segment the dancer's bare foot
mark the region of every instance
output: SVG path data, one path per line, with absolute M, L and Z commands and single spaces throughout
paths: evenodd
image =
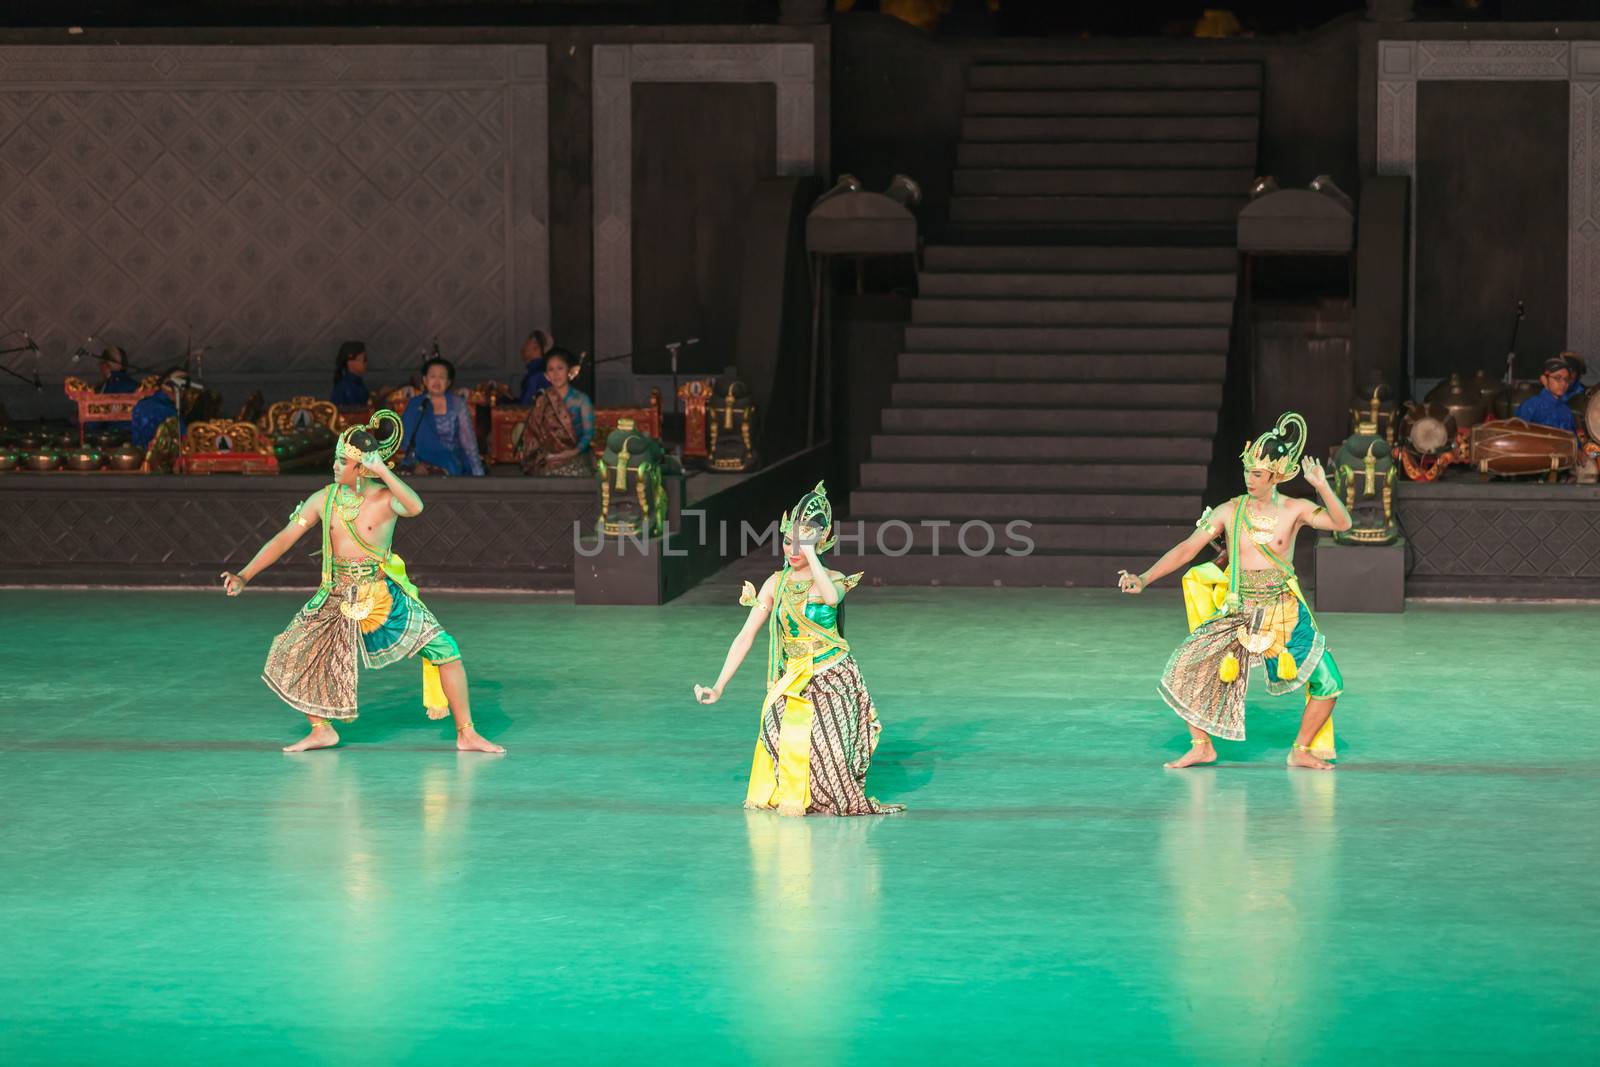
M 1295 745 L 1288 754 L 1287 762 L 1290 767 L 1320 770 L 1325 771 L 1335 769 L 1333 764 L 1319 758 L 1309 751 L 1301 746 Z
M 1210 764 L 1216 761 L 1217 755 L 1212 743 L 1209 738 L 1202 741 L 1197 740 L 1192 743 L 1190 749 L 1179 759 L 1164 763 L 1164 767 L 1171 769 L 1179 769 L 1193 766 Z
M 322 721 L 313 727 L 307 735 L 298 742 L 283 748 L 285 753 L 294 753 L 335 746 L 339 741 L 339 736 L 329 721 Z
M 425 707 L 426 716 L 431 720 L 439 720 L 446 717 L 450 714 L 450 710 L 447 706 L 440 708 Z
M 463 728 L 459 728 L 457 732 L 457 747 L 459 751 L 481 752 L 495 754 L 503 754 L 506 750 L 501 746 L 496 745 L 483 738 L 470 724 Z

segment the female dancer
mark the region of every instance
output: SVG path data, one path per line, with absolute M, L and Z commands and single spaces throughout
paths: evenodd
M 729 651 L 715 686 L 695 686 L 695 698 L 705 705 L 717 702 L 749 651 L 763 621 L 768 625 L 768 684 L 745 802 L 747 808 L 778 811 L 783 816 L 888 814 L 904 810 L 903 806 L 881 804 L 865 793 L 865 780 L 882 726 L 838 621 L 841 598 L 860 581 L 860 573 L 848 577 L 824 567 L 819 556 L 833 546 L 832 511 L 821 482 L 780 521 L 786 565 L 766 580 L 759 593 L 746 581 L 740 603 L 752 610 Z

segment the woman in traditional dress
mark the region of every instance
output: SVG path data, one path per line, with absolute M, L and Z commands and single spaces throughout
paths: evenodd
M 832 511 L 821 482 L 781 519 L 785 566 L 766 580 L 759 592 L 746 581 L 740 602 L 751 611 L 730 649 L 715 686 L 694 686 L 698 702 L 715 704 L 740 666 L 763 623 L 768 626 L 768 681 L 744 806 L 788 816 L 891 814 L 904 806 L 881 804 L 866 793 L 865 780 L 881 729 L 876 710 L 838 623 L 842 599 L 860 580 L 861 574 L 846 576 L 823 565 L 819 555 L 833 546 Z
M 536 397 L 524 425 L 519 448 L 521 462 L 525 472 L 534 475 L 593 477 L 593 460 L 590 450 L 595 428 L 594 407 L 589 397 L 571 384 L 581 371 L 581 363 L 568 350 L 557 347 L 545 354 L 544 374 L 551 384 Z
M 434 355 L 423 366 L 423 393 L 410 399 L 403 415 L 403 441 L 401 447 L 405 465 L 415 465 L 420 473 L 434 470 L 450 476 L 466 475 L 481 476 L 484 470 L 467 401 L 451 390 L 456 377 L 454 365 L 448 360 Z

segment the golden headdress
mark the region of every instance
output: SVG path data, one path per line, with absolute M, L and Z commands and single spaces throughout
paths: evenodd
M 796 527 L 802 525 L 822 530 L 822 541 L 816 546 L 819 553 L 829 550 L 837 542 L 833 532 L 833 514 L 831 504 L 828 499 L 823 481 L 819 481 L 813 489 L 802 497 L 791 512 L 784 512 L 780 524 L 780 532 L 787 535 Z
M 363 430 L 369 432 L 378 443 L 376 451 L 384 461 L 388 462 L 399 449 L 403 436 L 403 424 L 399 415 L 390 409 L 378 409 L 367 423 L 348 426 L 339 436 L 334 456 L 343 456 L 353 434 Z M 383 431 L 386 426 L 390 429 L 386 436 Z
M 1252 441 L 1247 442 L 1240 457 L 1246 473 L 1261 468 L 1268 469 L 1285 481 L 1299 473 L 1300 460 L 1306 444 L 1307 426 L 1303 417 L 1297 413 L 1287 412 L 1280 416 L 1274 428 Z

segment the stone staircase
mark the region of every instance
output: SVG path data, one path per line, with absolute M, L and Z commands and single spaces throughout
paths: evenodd
M 1254 171 L 1260 71 L 1253 64 L 977 64 L 971 70 L 950 227 L 928 247 L 891 399 L 851 499 L 850 520 L 864 523 L 862 545 L 842 544 L 836 565 L 894 583 L 1108 585 L 1117 567 L 1144 562 L 1188 534 L 1202 507 L 1233 319 L 1237 268 L 1232 229 Z M 992 524 L 996 541 L 988 555 L 968 555 L 956 537 L 973 519 Z M 970 526 L 963 544 L 974 552 L 989 544 L 984 527 Z M 1008 555 L 1024 546 L 1005 526 L 1024 520 L 1031 553 Z

